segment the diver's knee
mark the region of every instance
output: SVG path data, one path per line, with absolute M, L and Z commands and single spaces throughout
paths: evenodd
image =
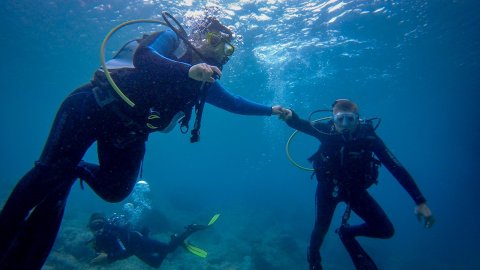
M 382 228 L 381 233 L 379 237 L 383 239 L 388 239 L 394 236 L 395 230 L 392 224 L 391 223 L 387 223 L 389 224 Z
M 389 229 L 386 234 L 387 238 L 389 238 L 393 237 L 395 233 L 395 228 L 394 230 L 393 224 Z

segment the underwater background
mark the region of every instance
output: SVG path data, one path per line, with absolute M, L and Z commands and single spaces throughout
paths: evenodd
M 328 109 L 336 98 L 350 98 L 358 103 L 363 117 L 382 117 L 382 122 L 377 132 L 416 180 L 438 221 L 431 230 L 424 229 L 413 214 L 414 202 L 383 166 L 378 184 L 369 189 L 391 219 L 397 231 L 390 240 L 360 239 L 361 243 L 382 269 L 480 269 L 478 246 L 480 240 L 479 175 L 480 125 L 478 121 L 480 96 L 480 4 L 476 0 L 330 1 L 244 0 L 224 1 L 71 0 L 67 1 L 3 0 L 0 6 L 0 87 L 2 102 L 0 109 L 1 130 L 0 151 L 0 206 L 4 204 L 17 181 L 31 168 L 41 152 L 57 109 L 64 98 L 77 87 L 89 81 L 99 64 L 99 50 L 101 42 L 110 29 L 127 20 L 151 18 L 159 19 L 161 11 L 168 11 L 183 23 L 207 8 L 220 17 L 222 22 L 235 27 L 237 35 L 236 52 L 224 69 L 220 83 L 231 92 L 261 103 L 291 107 L 304 118 L 315 109 Z M 168 241 L 170 234 L 181 231 L 189 223 L 206 223 L 215 212 L 221 214 L 217 223 L 208 230 L 191 236 L 191 242 L 209 251 L 205 260 L 180 249 L 168 256 L 160 269 L 235 269 L 250 270 L 307 269 L 306 250 L 314 219 L 314 195 L 316 184 L 309 173 L 292 166 L 285 154 L 285 143 L 293 131 L 277 118 L 235 115 L 207 105 L 204 113 L 201 142 L 193 144 L 175 128 L 170 134 L 153 133 L 148 140 L 142 176 L 149 184 L 150 209 L 145 210 L 140 221 L 149 227 L 153 238 Z M 124 211 L 124 205 L 134 198 L 115 204 L 104 202 L 87 186 L 83 190 L 75 183 L 70 196 L 60 233 L 44 269 L 150 269 L 135 257 L 104 266 L 90 266 L 89 261 L 96 255 L 87 243 L 92 237 L 86 226 L 92 212 L 111 214 Z M 355 269 L 334 230 L 339 226 L 344 204 L 338 208 L 322 249 L 324 269 Z M 137 24 L 122 29 L 108 43 L 107 56 L 127 41 L 160 28 L 147 24 Z M 306 160 L 318 147 L 316 140 L 300 134 L 291 142 L 290 149 L 295 160 L 305 166 L 309 165 Z M 97 161 L 94 145 L 84 158 L 88 161 Z M 350 223 L 360 222 L 354 215 Z

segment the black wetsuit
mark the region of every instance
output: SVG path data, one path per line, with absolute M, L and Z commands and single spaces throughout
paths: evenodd
M 40 158 L 35 165 L 18 183 L 0 213 L 0 270 L 19 269 L 31 270 L 40 269 L 45 261 L 55 240 L 63 215 L 67 198 L 72 185 L 78 177 L 86 181 L 99 196 L 110 202 L 118 202 L 127 197 L 133 189 L 145 151 L 145 143 L 150 132 L 166 129 L 175 118 L 176 113 L 183 112 L 186 116 L 190 115 L 193 106 L 198 102 L 200 83 L 189 78 L 188 72 L 192 62 L 192 54 L 188 50 L 182 54 L 177 54 L 182 43 L 173 31 L 168 30 L 153 35 L 142 41 L 136 50 L 133 60 L 134 66 L 112 69 L 112 76 L 124 93 L 137 104 L 132 108 L 118 97 L 107 82 L 101 71 L 97 71 L 94 79 L 89 83 L 73 91 L 63 102 L 57 114 L 47 141 Z M 224 89 L 218 82 L 206 85 L 206 102 L 223 109 L 237 114 L 270 116 L 272 112 L 271 107 L 258 104 L 234 95 Z M 87 150 L 96 141 L 100 165 L 80 161 Z M 159 112 L 160 120 L 155 123 L 158 129 L 151 129 L 146 124 L 146 120 L 152 110 Z
M 159 267 L 169 252 L 170 254 L 178 245 L 175 246 L 152 239 L 137 231 L 129 230 L 127 226 L 120 226 L 110 223 L 106 223 L 101 229 L 96 231 L 94 241 L 95 250 L 99 253 L 106 253 L 108 261 L 111 262 L 127 258 L 134 255 L 152 267 Z
M 411 176 L 389 150 L 375 132 L 371 124 L 367 123 L 360 124 L 355 132 L 347 140 L 343 134 L 336 133 L 332 122 L 311 122 L 301 119 L 294 113 L 292 118 L 287 121 L 288 125 L 300 131 L 315 137 L 321 142 L 320 148 L 310 159 L 313 163 L 318 182 L 316 193 L 316 213 L 315 224 L 311 236 L 308 252 L 308 259 L 311 265 L 320 264 L 321 259 L 319 250 L 330 225 L 333 214 L 338 203 L 342 201 L 348 203 L 353 211 L 366 222 L 361 225 L 342 226 L 339 231 L 340 238 L 348 251 L 357 269 L 376 269 L 374 263 L 360 246 L 355 237 L 360 236 L 379 238 L 391 238 L 394 233 L 393 225 L 377 202 L 371 196 L 367 190 L 376 180 L 378 173 L 378 164 L 383 164 L 399 182 L 411 196 L 417 205 L 426 201 Z

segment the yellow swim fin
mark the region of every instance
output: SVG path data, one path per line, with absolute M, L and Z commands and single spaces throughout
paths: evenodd
M 208 224 L 207 226 L 210 226 L 214 224 L 218 218 L 219 218 L 220 214 L 215 214 L 211 219 Z
M 206 258 L 208 253 L 204 250 L 191 244 L 186 241 L 184 241 L 184 247 L 185 249 L 193 254 L 203 258 Z M 208 228 L 208 227 L 213 225 L 217 220 L 219 218 L 220 214 L 215 214 L 211 219 L 207 225 L 207 226 L 202 225 L 205 227 L 203 228 Z
M 206 258 L 208 253 L 200 248 L 197 247 L 192 245 L 185 241 L 184 244 L 185 249 L 193 254 L 198 256 L 202 258 Z

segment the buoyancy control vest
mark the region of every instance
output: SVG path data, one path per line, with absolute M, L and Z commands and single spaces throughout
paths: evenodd
M 181 123 L 181 129 L 183 133 L 188 132 L 188 125 L 192 112 L 193 108 L 199 99 L 198 86 L 187 87 L 180 85 L 176 85 L 163 88 L 157 84 L 151 82 L 151 78 L 143 71 L 136 69 L 133 64 L 133 57 L 141 42 L 148 42 L 157 37 L 162 32 L 158 32 L 151 35 L 145 35 L 140 39 L 130 41 L 125 44 L 112 59 L 106 63 L 111 76 L 123 91 L 135 100 L 137 105 L 133 108 L 128 106 L 121 101 L 109 83 L 102 69 L 96 71 L 92 82 L 96 89 L 94 89 L 95 98 L 101 107 L 110 106 L 112 109 L 126 124 L 130 128 L 143 133 L 148 133 L 156 131 L 167 132 L 171 131 L 177 122 Z M 180 58 L 180 56 L 189 53 L 186 47 L 181 40 L 180 44 L 173 56 Z
M 378 173 L 378 169 L 381 163 L 374 156 L 372 146 L 376 139 L 372 125 L 369 121 L 359 124 L 358 129 L 352 138 L 345 140 L 340 133 L 327 137 L 322 142 L 317 152 L 308 159 L 313 162 L 316 175 L 319 181 L 335 181 L 346 188 L 367 188 L 377 181 Z

